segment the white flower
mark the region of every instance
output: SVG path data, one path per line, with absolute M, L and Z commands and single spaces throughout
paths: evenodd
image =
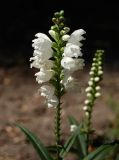
M 64 77 L 61 81 L 61 82 L 64 86 L 67 92 L 70 91 L 68 92 L 72 91 L 77 92 L 81 91 L 81 89 L 78 81 L 76 81 L 78 80 L 72 77 L 70 72 L 68 70 L 64 70 Z
M 73 132 L 77 129 L 77 125 L 73 124 L 71 125 L 70 126 L 70 131 Z
M 53 62 L 54 61 L 50 60 L 43 61 L 39 60 L 40 59 L 36 56 L 29 59 L 31 60 L 29 61 L 34 60 L 30 65 L 31 69 L 32 67 L 39 68 L 37 69 L 43 68 L 47 70 L 50 70 L 53 66 Z
M 62 58 L 61 63 L 62 67 L 68 70 L 73 72 L 77 70 L 82 69 L 84 65 L 84 60 L 82 59 L 75 59 L 68 57 L 63 57 L 63 60 Z
M 53 71 L 51 70 L 41 70 L 35 74 L 36 77 L 37 75 L 36 80 L 39 84 L 49 81 L 52 77 L 53 75 Z
M 68 41 L 68 43 L 72 43 L 75 44 L 80 41 L 82 40 L 86 40 L 85 39 L 82 35 L 86 33 L 83 29 L 77 29 L 79 30 L 75 30 L 71 35 Z
M 42 50 L 34 50 L 33 56 L 37 56 L 41 61 L 44 61 L 52 57 L 53 51 L 51 48 L 47 49 L 46 47 L 45 49 L 41 51 Z
M 64 50 L 63 56 L 68 57 L 76 57 L 76 58 L 80 56 L 82 56 L 81 48 L 77 45 L 75 45 L 71 43 L 67 45 L 66 46 Z
M 52 42 L 47 35 L 46 35 L 42 33 L 38 33 L 34 36 L 39 37 L 35 39 L 31 42 L 33 42 L 32 47 L 34 47 L 35 50 L 38 50 L 42 52 L 49 52 L 47 54 L 51 53 L 52 52 L 53 52 L 51 48 L 52 46 Z
M 56 96 L 54 95 L 53 97 L 47 100 L 48 108 L 54 107 L 58 107 L 57 106 L 59 102 Z
M 41 92 L 41 96 L 43 96 L 47 98 L 48 99 L 52 98 L 54 94 L 55 90 L 54 86 L 48 85 L 44 85 L 40 87 L 39 91 Z

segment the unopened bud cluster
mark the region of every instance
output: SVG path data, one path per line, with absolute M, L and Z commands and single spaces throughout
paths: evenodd
M 88 83 L 88 87 L 85 89 L 86 93 L 86 97 L 87 97 L 84 103 L 86 104 L 84 105 L 83 110 L 85 111 L 85 115 L 87 120 L 87 124 L 90 128 L 90 123 L 92 122 L 90 122 L 92 110 L 95 100 L 95 99 L 101 95 L 100 91 L 101 87 L 100 88 L 99 83 L 102 79 L 103 72 L 102 63 L 102 58 L 104 51 L 102 50 L 97 50 L 93 59 L 93 61 L 91 69 L 89 73 L 90 77 L 90 79 Z

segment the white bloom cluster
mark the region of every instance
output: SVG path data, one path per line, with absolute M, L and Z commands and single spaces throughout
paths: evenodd
M 33 57 L 30 58 L 30 61 L 32 61 L 31 66 L 31 68 L 34 67 L 40 70 L 35 74 L 36 78 L 36 81 L 40 84 L 42 84 L 49 81 L 53 76 L 53 71 L 52 69 L 53 65 L 53 61 L 49 59 L 52 57 L 53 53 L 52 46 L 52 42 L 48 37 L 48 36 L 42 33 L 38 33 L 35 35 L 37 38 L 33 40 L 33 44 L 31 45 L 35 48 L 34 49 Z M 57 106 L 58 102 L 57 97 L 55 95 L 55 91 L 54 87 L 50 84 L 51 85 L 46 84 L 48 85 L 42 85 L 40 89 L 41 96 L 42 96 L 46 97 L 48 106 L 49 107 Z
M 85 39 L 82 35 L 86 33 L 83 29 L 77 29 L 79 30 L 75 30 L 70 36 L 66 34 L 67 35 L 63 35 L 62 38 L 63 41 L 67 41 L 66 46 L 64 49 L 63 57 L 61 61 L 61 64 L 64 69 L 64 80 L 61 82 L 65 82 L 63 83 L 66 89 L 67 88 L 68 88 L 70 82 L 70 85 L 73 81 L 73 77 L 71 75 L 73 72 L 83 68 L 84 66 L 84 59 L 80 58 L 78 58 L 82 56 L 81 48 L 82 44 L 80 41 Z
M 47 101 L 48 107 L 57 106 L 59 102 L 57 96 L 55 95 L 56 91 L 54 86 L 50 83 L 49 82 L 54 76 L 56 71 L 52 68 L 55 68 L 55 60 L 51 60 L 54 55 L 54 52 L 52 48 L 53 43 L 48 36 L 42 33 L 37 33 L 32 45 L 34 49 L 33 57 L 30 58 L 31 64 L 31 68 L 34 67 L 40 70 L 35 74 L 36 78 L 36 80 L 41 86 L 40 90 L 41 96 L 42 96 L 46 97 Z M 76 83 L 76 82 L 72 76 L 71 75 L 73 72 L 83 68 L 84 64 L 84 60 L 82 58 L 78 58 L 82 56 L 81 47 L 82 45 L 80 41 L 85 39 L 84 38 L 82 35 L 86 32 L 82 29 L 80 29 L 75 31 L 69 36 L 68 34 L 62 35 L 62 41 L 63 41 L 67 40 L 66 45 L 64 48 L 64 52 L 63 52 L 61 61 L 60 65 L 64 68 L 63 69 L 61 73 L 63 74 L 63 79 L 61 79 L 61 82 L 64 86 L 66 90 L 70 88 L 73 88 Z M 49 33 L 54 40 L 57 41 L 57 32 L 51 29 L 49 32 Z

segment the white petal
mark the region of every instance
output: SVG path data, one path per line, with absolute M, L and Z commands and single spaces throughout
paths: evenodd
M 52 78 L 53 74 L 54 73 L 50 70 L 43 70 L 41 71 L 36 73 L 35 76 L 37 76 L 36 79 L 36 81 L 40 84 L 48 81 Z
M 44 69 L 49 70 L 53 67 L 53 61 L 51 60 L 44 60 L 46 59 L 42 60 L 39 56 L 34 56 L 36 57 L 32 57 L 31 56 L 30 61 L 34 60 L 33 61 L 30 66 L 32 67 L 30 68 L 34 67 L 40 69 L 40 68 Z
M 41 60 L 42 61 L 46 60 L 52 57 L 53 51 L 51 48 L 50 49 L 42 50 L 43 51 L 39 50 L 34 50 L 33 56 L 38 56 Z
M 73 43 L 68 43 L 65 48 L 64 51 L 63 55 L 67 57 L 76 57 L 77 59 L 78 56 L 82 56 L 81 48 L 77 45 L 71 44 Z
M 51 42 L 50 38 L 45 34 L 43 33 L 38 33 L 34 35 L 39 38 L 45 39 Z
M 48 85 L 44 85 L 40 87 L 41 96 L 43 96 L 47 98 L 48 99 L 52 98 L 54 94 L 55 90 L 54 86 Z
M 62 67 L 70 71 L 75 71 L 83 68 L 84 64 L 84 60 L 82 59 L 75 59 L 68 57 L 63 57 L 63 60 L 62 58 L 61 63 Z
M 54 95 L 50 100 L 49 98 L 47 102 L 48 104 L 48 108 L 53 107 L 57 107 L 57 106 L 59 102 L 56 96 Z
M 52 46 L 52 41 L 50 40 L 48 36 L 42 33 L 38 33 L 37 32 L 36 37 L 39 37 L 37 38 L 32 41 L 33 42 L 32 46 L 35 47 L 33 48 L 41 51 L 46 51 L 46 53 L 49 49 L 50 51 Z
M 82 40 L 86 40 L 85 39 L 82 35 L 86 33 L 83 29 L 77 29 L 79 30 L 75 30 L 71 35 L 68 41 L 70 43 L 76 44 L 78 42 Z

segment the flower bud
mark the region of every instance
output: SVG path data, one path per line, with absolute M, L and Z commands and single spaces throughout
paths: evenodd
M 67 33 L 71 30 L 70 29 L 69 27 L 64 27 L 65 32 Z
M 102 65 L 102 61 L 100 61 L 99 60 L 98 65 Z
M 67 33 L 63 30 L 61 30 L 60 33 L 62 36 L 66 34 Z
M 60 16 L 63 16 L 64 14 L 64 10 L 61 10 L 60 12 Z
M 89 86 L 93 86 L 93 81 L 89 80 L 91 81 L 88 82 Z
M 57 28 L 57 26 L 55 25 L 53 26 L 51 26 L 51 30 L 56 30 Z
M 100 86 L 96 86 L 95 90 L 96 88 L 96 91 L 98 91 L 102 88 Z
M 91 76 L 90 81 L 93 81 L 95 79 L 92 77 Z
M 99 92 L 98 91 L 95 95 L 95 97 L 97 97 L 101 96 L 101 93 Z
M 70 127 L 70 131 L 73 132 L 77 129 L 77 126 L 74 124 L 73 123 Z
M 85 92 L 90 92 L 92 89 L 92 87 L 87 87 L 85 90 Z
M 95 72 L 91 71 L 90 70 L 89 75 L 94 75 L 94 73 Z
M 101 70 L 102 70 L 102 66 L 98 66 L 98 69 Z
M 96 69 L 96 67 L 92 67 L 91 70 L 91 71 L 95 71 Z
M 66 34 L 67 35 L 62 36 L 62 40 L 64 41 L 68 41 L 70 37 L 70 36 Z
M 93 61 L 96 61 L 96 58 L 93 58 Z
M 60 13 L 59 12 L 55 12 L 54 15 L 57 19 L 60 15 Z
M 85 112 L 86 117 L 89 117 L 89 112 Z
M 91 93 L 87 93 L 87 97 L 90 97 L 88 98 L 92 97 L 92 94 Z
M 64 22 L 64 17 L 62 16 L 59 17 L 60 23 L 63 22 Z
M 100 69 L 98 72 L 98 75 L 102 75 L 103 73 L 102 69 L 101 71 Z
M 101 79 L 99 77 L 95 77 L 94 80 L 96 82 L 97 82 Z
M 92 66 L 96 66 L 96 63 L 92 63 Z
M 89 100 L 85 100 L 84 102 L 87 106 L 90 102 Z
M 88 106 L 84 106 L 83 109 L 84 111 L 88 110 Z
M 56 38 L 56 34 L 54 30 L 49 30 L 49 35 L 50 33 L 51 37 L 55 39 Z

